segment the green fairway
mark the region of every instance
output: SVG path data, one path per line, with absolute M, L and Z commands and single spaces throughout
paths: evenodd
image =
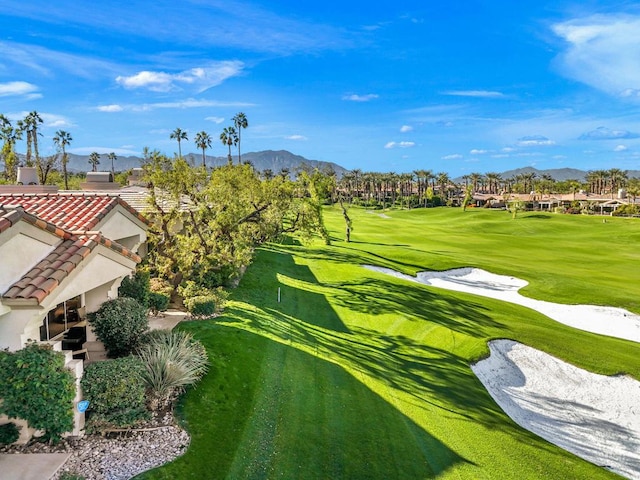
M 411 273 L 423 270 L 472 266 L 529 280 L 524 294 L 549 301 L 614 305 L 640 312 L 638 270 L 640 223 L 635 220 L 539 214 L 523 214 L 516 219 L 502 211 L 438 209 L 385 212 L 387 217 L 352 208 L 349 213 L 354 220 L 353 243 L 341 242 L 344 222 L 338 209 L 326 209 L 325 216 L 335 245 L 274 245 L 261 251 L 233 294 L 223 316 L 214 320 L 181 324 L 205 344 L 212 360 L 211 372 L 182 400 L 179 413 L 193 440 L 185 456 L 141 477 L 159 479 L 215 478 L 242 479 L 404 479 L 443 478 L 483 479 L 616 478 L 613 474 L 571 455 L 515 425 L 496 405 L 468 366 L 488 353 L 486 342 L 494 338 L 511 338 L 593 371 L 608 374 L 627 372 L 640 379 L 640 348 L 634 343 L 596 335 L 563 326 L 531 310 L 495 300 L 423 286 L 363 269 L 361 264 L 376 264 Z

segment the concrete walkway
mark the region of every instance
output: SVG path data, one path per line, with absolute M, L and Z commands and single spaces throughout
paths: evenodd
M 0 477 L 4 480 L 49 480 L 55 474 L 71 455 L 70 453 L 30 454 L 0 454 Z
M 169 310 L 162 312 L 157 316 L 151 317 L 149 319 L 149 326 L 150 330 L 165 329 L 171 330 L 180 322 L 186 318 L 188 319 L 189 314 L 186 312 L 173 309 L 169 309 Z

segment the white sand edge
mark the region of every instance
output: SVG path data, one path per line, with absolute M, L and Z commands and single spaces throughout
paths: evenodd
M 586 460 L 629 478 L 640 479 L 640 382 L 628 377 L 608 377 L 591 373 L 566 363 L 545 353 L 510 340 L 497 340 L 489 343 L 491 356 L 473 365 L 472 369 L 499 406 L 519 425 L 552 443 Z M 620 308 L 583 305 L 566 305 L 530 299 L 519 294 L 518 290 L 526 285 L 526 281 L 512 277 L 497 275 L 475 268 L 465 268 L 439 272 L 421 272 L 415 278 L 383 267 L 365 266 L 369 269 L 419 283 L 484 296 L 522 305 L 536 310 L 561 323 L 592 332 L 640 342 L 640 316 Z
M 560 447 L 586 460 L 632 479 L 640 479 L 640 382 L 626 376 L 608 377 L 587 372 L 540 351 L 510 340 L 497 340 L 489 343 L 491 353 L 490 357 L 472 366 L 473 371 L 502 410 L 519 425 Z

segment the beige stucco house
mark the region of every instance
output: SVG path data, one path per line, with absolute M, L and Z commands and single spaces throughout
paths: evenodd
M 145 253 L 148 222 L 138 212 L 117 196 L 104 193 L 4 193 L 0 192 L 0 348 L 16 351 L 30 341 L 51 343 L 56 350 L 64 350 L 67 357 L 67 365 L 76 375 L 78 386 L 83 370 L 83 358 L 99 345 L 86 322 L 87 313 L 97 310 L 105 300 L 116 297 L 122 279 L 132 273 Z M 78 435 L 84 426 L 83 414 L 76 412 L 76 426 L 73 433 Z M 79 387 L 76 401 L 81 400 Z

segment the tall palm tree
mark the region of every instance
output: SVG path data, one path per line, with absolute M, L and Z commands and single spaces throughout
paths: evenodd
M 117 158 L 116 153 L 112 152 L 108 154 L 108 158 L 111 162 L 111 168 L 112 174 L 115 181 L 115 174 L 114 165 L 114 161 L 118 159 Z
M 170 139 L 174 139 L 177 140 L 179 149 L 179 158 L 182 158 L 181 149 L 181 141 L 184 140 L 188 140 L 187 132 L 179 128 L 176 128 L 170 135 Z
M 17 157 L 15 153 L 15 145 L 16 141 L 21 140 L 23 131 L 21 128 L 17 127 L 14 128 L 11 123 L 4 115 L 0 114 L 0 137 L 3 141 L 2 151 L 1 151 L 5 166 L 5 177 L 11 182 L 15 181 L 17 176 Z
M 92 172 L 96 172 L 97 171 L 97 167 L 100 163 L 100 154 L 96 152 L 92 152 L 89 156 L 88 162 L 92 167 Z
M 239 112 L 232 118 L 234 125 L 237 130 L 238 139 L 237 143 L 238 149 L 238 163 L 241 164 L 241 151 L 240 153 L 241 145 L 241 130 L 248 127 L 248 121 L 245 114 L 241 112 Z
M 202 165 L 206 168 L 206 159 L 205 152 L 207 148 L 211 148 L 212 144 L 212 138 L 206 131 L 202 131 L 197 133 L 194 140 L 197 147 L 202 150 Z
M 53 140 L 56 145 L 62 152 L 62 161 L 61 161 L 63 172 L 65 190 L 68 190 L 68 174 L 67 169 L 68 157 L 66 151 L 66 146 L 68 146 L 72 140 L 71 135 L 67 132 L 63 130 L 58 130 L 55 134 Z
M 228 146 L 229 153 L 228 154 L 228 162 L 230 165 L 232 164 L 231 147 L 237 144 L 238 140 L 238 136 L 236 131 L 233 126 L 228 126 L 230 127 L 225 127 L 219 137 L 223 145 Z

